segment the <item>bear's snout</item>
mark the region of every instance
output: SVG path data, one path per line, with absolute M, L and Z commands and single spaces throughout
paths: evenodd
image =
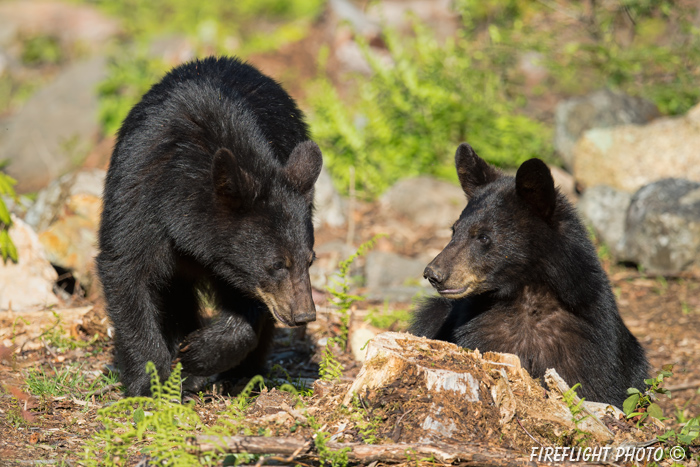
M 433 287 L 439 290 L 444 281 L 445 277 L 444 273 L 440 268 L 435 267 L 431 264 L 426 267 L 423 274 L 424 278 L 428 280 Z

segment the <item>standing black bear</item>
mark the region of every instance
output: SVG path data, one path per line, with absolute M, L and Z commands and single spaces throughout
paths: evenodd
M 424 275 L 442 296 L 429 299 L 416 311 L 410 331 L 414 334 L 455 343 L 467 348 L 516 354 L 533 377 L 540 378 L 548 368 L 553 368 L 571 385 L 581 383 L 579 394 L 590 400 L 611 403 L 621 407 L 628 387 L 643 388 L 648 366 L 643 349 L 626 327 L 619 315 L 610 285 L 585 230 L 571 205 L 555 187 L 550 171 L 540 159 L 531 159 L 521 165 L 515 177 L 504 176 L 478 156 L 468 144 L 461 144 L 456 153 L 456 167 L 461 185 L 468 199 L 468 204 L 453 227 L 453 237 L 443 251 L 426 267 Z
M 274 326 L 272 316 L 285 325 L 296 326 L 316 319 L 308 269 L 314 258 L 312 216 L 313 187 L 322 167 L 322 155 L 312 141 L 300 110 L 278 83 L 238 59 L 213 57 L 176 67 L 151 89 L 131 111 L 120 129 L 106 180 L 97 265 L 115 335 L 116 359 L 127 395 L 148 395 L 150 391 L 144 363 L 153 360 L 162 379 L 168 376 L 174 361 L 182 361 L 186 389 L 195 389 L 208 376 L 229 370 L 258 371 L 264 360 Z M 200 314 L 200 295 L 210 296 L 220 313 L 208 324 Z

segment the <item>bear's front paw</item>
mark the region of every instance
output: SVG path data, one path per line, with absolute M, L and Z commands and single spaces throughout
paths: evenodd
M 239 364 L 257 345 L 257 336 L 251 327 L 241 323 L 236 326 L 223 326 L 219 323 L 214 323 L 213 325 L 200 329 L 189 334 L 181 344 L 178 354 L 172 364 L 182 363 L 183 371 L 191 375 L 208 376 L 223 372 Z

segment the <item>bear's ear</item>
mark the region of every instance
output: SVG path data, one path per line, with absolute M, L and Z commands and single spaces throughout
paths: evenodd
M 458 176 L 461 185 L 467 197 L 471 199 L 478 187 L 488 184 L 499 178 L 499 172 L 478 156 L 471 146 L 466 143 L 462 143 L 457 149 L 455 157 L 455 163 Z
M 528 204 L 535 214 L 546 220 L 550 218 L 554 212 L 556 205 L 556 191 L 551 173 L 549 169 L 545 163 L 539 159 L 533 158 L 523 163 L 519 168 L 516 174 L 516 193 Z
M 291 153 L 287 162 L 283 169 L 283 173 L 292 186 L 293 186 L 303 195 L 308 195 L 312 193 L 312 189 L 320 173 L 323 164 L 321 151 L 316 143 L 312 141 L 306 141 L 298 144 Z
M 211 172 L 215 194 L 233 209 L 238 209 L 254 200 L 258 194 L 258 184 L 254 177 L 247 171 L 240 166 L 232 152 L 225 148 L 220 148 L 214 155 L 212 163 Z

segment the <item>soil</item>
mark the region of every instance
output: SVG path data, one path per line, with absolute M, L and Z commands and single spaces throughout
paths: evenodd
M 0 465 L 16 465 L 38 461 L 76 466 L 84 444 L 102 425 L 95 419 L 99 409 L 122 397 L 120 386 L 113 385 L 90 397 L 86 387 L 78 387 L 61 396 L 31 394 L 28 385 L 29 375 L 61 373 L 77 366 L 86 379 L 93 379 L 110 369 L 112 346 L 102 303 L 74 297 L 73 308 L 39 311 L 25 316 L 10 312 L 0 315 Z M 417 390 L 410 373 L 394 384 L 359 395 L 355 408 L 342 407 L 340 402 L 361 366 L 347 353 L 338 355 L 345 368 L 340 383 L 316 385 L 314 395 L 303 397 L 305 408 L 340 442 L 359 442 L 366 438 L 357 422 L 374 422 L 373 441 L 386 443 L 426 441 L 426 432 L 418 428 L 430 411 L 456 421 L 461 432 L 470 436 L 442 440 L 488 450 L 503 449 L 526 456 L 535 444 L 576 443 L 573 435 L 555 424 L 548 424 L 527 415 L 538 412 L 546 393 L 515 387 L 514 394 L 532 409 L 518 412 L 513 423 L 500 428 L 498 410 L 487 402 L 457 403 L 449 398 L 426 400 L 426 395 Z M 670 278 L 647 277 L 638 271 L 603 261 L 616 294 L 623 319 L 645 348 L 655 375 L 665 364 L 674 364 L 673 375 L 663 386 L 672 389 L 672 398 L 660 397 L 658 402 L 668 418 L 665 427 L 677 428 L 680 421 L 700 414 L 700 278 L 693 276 Z M 278 329 L 270 362 L 271 378 L 302 380 L 310 387 L 318 376 L 318 365 L 323 347 L 316 345 L 319 339 L 340 333 L 340 319 L 327 294 L 317 291 L 318 320 L 304 329 Z M 390 234 L 377 247 L 415 256 L 424 251 L 438 251 L 445 245 L 445 238 L 427 235 L 414 242 L 411 236 L 424 234 L 403 219 L 390 217 L 375 205 L 361 203 L 356 214 L 356 245 L 381 231 Z M 279 407 L 294 408 L 296 401 L 274 389 L 262 393 L 249 409 L 245 422 L 252 433 L 266 433 L 278 436 L 310 437 L 314 431 L 298 422 L 298 412 L 286 413 Z M 196 409 L 204 423 L 213 423 L 231 400 L 221 392 L 241 388 L 218 384 L 203 398 L 195 396 Z M 632 421 L 608 419 L 607 424 L 614 432 L 632 433 L 635 440 L 650 439 L 664 431 L 650 424 L 640 431 Z M 359 325 L 370 308 L 383 307 L 383 303 L 359 302 L 354 309 L 351 327 Z M 57 317 L 61 317 L 60 327 L 73 342 L 84 342 L 83 348 L 63 348 L 55 337 Z M 346 232 L 341 229 L 320 229 L 317 244 L 345 239 Z M 391 308 L 410 309 L 410 303 L 391 303 Z M 449 360 L 439 360 L 436 367 L 450 368 Z M 483 390 L 483 401 L 491 400 L 487 390 Z M 98 340 L 89 344 L 89 338 L 96 335 Z

